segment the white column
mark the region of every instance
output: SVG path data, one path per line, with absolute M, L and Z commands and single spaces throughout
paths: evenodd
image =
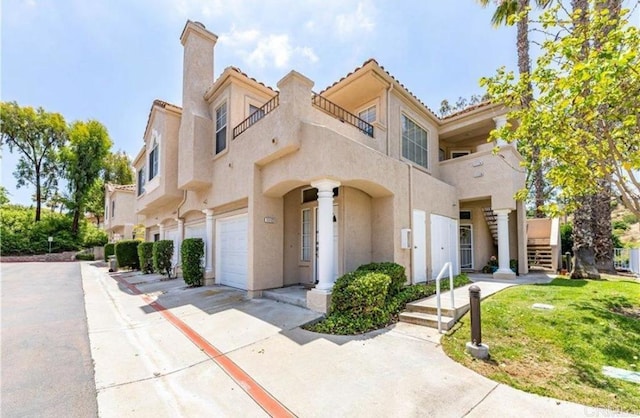
M 163 224 L 157 224 L 157 225 L 159 228 L 159 232 L 160 240 L 164 240 L 165 239 L 165 235 L 164 226 Z
M 214 237 L 214 215 L 212 209 L 206 209 L 202 211 L 205 215 L 206 224 L 205 222 L 206 230 L 206 252 L 205 256 L 206 260 L 205 275 L 207 277 L 213 277 L 213 255 L 212 257 L 214 247 L 213 243 Z
M 333 189 L 339 186 L 339 182 L 327 179 L 312 182 L 311 186 L 318 189 L 318 218 L 316 221 L 318 225 L 318 283 L 315 288 L 322 291 L 330 291 L 334 283 L 334 249 L 333 226 Z
M 178 218 L 176 218 L 178 227 L 177 234 L 177 240 L 178 242 L 177 247 L 175 250 L 177 253 L 177 265 L 181 265 L 181 246 L 184 239 L 184 219 Z
M 495 123 L 495 129 L 499 129 L 503 127 L 507 124 L 507 119 L 506 114 L 502 116 L 494 117 L 493 119 Z M 499 138 L 497 141 L 497 146 L 503 146 L 507 145 L 507 142 L 503 139 Z
M 497 217 L 498 241 L 498 262 L 499 264 L 498 269 L 494 274 L 494 278 L 515 278 L 515 273 L 511 271 L 510 267 L 509 246 L 509 230 L 508 217 L 511 210 L 509 209 L 499 209 L 494 211 Z

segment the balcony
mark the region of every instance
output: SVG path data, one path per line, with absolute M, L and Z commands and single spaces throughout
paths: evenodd
M 233 129 L 233 140 L 240 135 L 249 128 L 264 117 L 273 110 L 278 107 L 279 103 L 279 93 L 253 113 L 239 124 Z
M 374 137 L 374 126 L 365 121 L 341 107 L 318 94 L 314 93 L 312 97 L 312 104 L 317 108 L 334 117 L 344 123 L 350 124 L 358 129 L 366 135 L 372 138 Z

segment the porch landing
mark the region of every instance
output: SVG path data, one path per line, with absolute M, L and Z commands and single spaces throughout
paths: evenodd
M 480 287 L 481 300 L 509 287 L 521 284 L 549 283 L 555 276 L 543 274 L 531 274 L 520 276 L 512 280 L 494 280 L 491 275 L 477 274 L 469 274 L 470 279 L 475 282 L 453 290 L 455 309 L 451 305 L 450 291 L 441 292 L 441 329 L 450 330 L 459 318 L 469 310 L 469 288 L 473 285 Z M 406 304 L 406 310 L 399 315 L 400 321 L 434 328 L 438 328 L 436 295 Z
M 295 286 L 290 286 L 262 291 L 262 297 L 280 302 L 302 307 L 307 309 L 307 301 L 306 294 L 309 289 L 302 285 L 293 285 Z

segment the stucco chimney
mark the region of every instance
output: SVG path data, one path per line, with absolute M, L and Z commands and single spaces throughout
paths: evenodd
M 206 29 L 202 23 L 187 21 L 180 39 L 183 46 L 183 86 L 182 113 L 179 132 L 178 178 L 178 187 L 187 190 L 195 190 L 209 185 L 211 181 L 209 168 L 210 164 L 213 122 L 210 114 L 208 105 L 204 98 L 204 94 L 214 81 L 214 47 L 218 37 Z

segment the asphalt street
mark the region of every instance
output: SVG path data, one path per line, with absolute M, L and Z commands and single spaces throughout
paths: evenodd
M 80 263 L 2 263 L 0 268 L 1 276 L 1 402 L 0 409 L 2 417 L 97 417 L 97 408 L 94 372 L 89 342 L 80 267 Z

